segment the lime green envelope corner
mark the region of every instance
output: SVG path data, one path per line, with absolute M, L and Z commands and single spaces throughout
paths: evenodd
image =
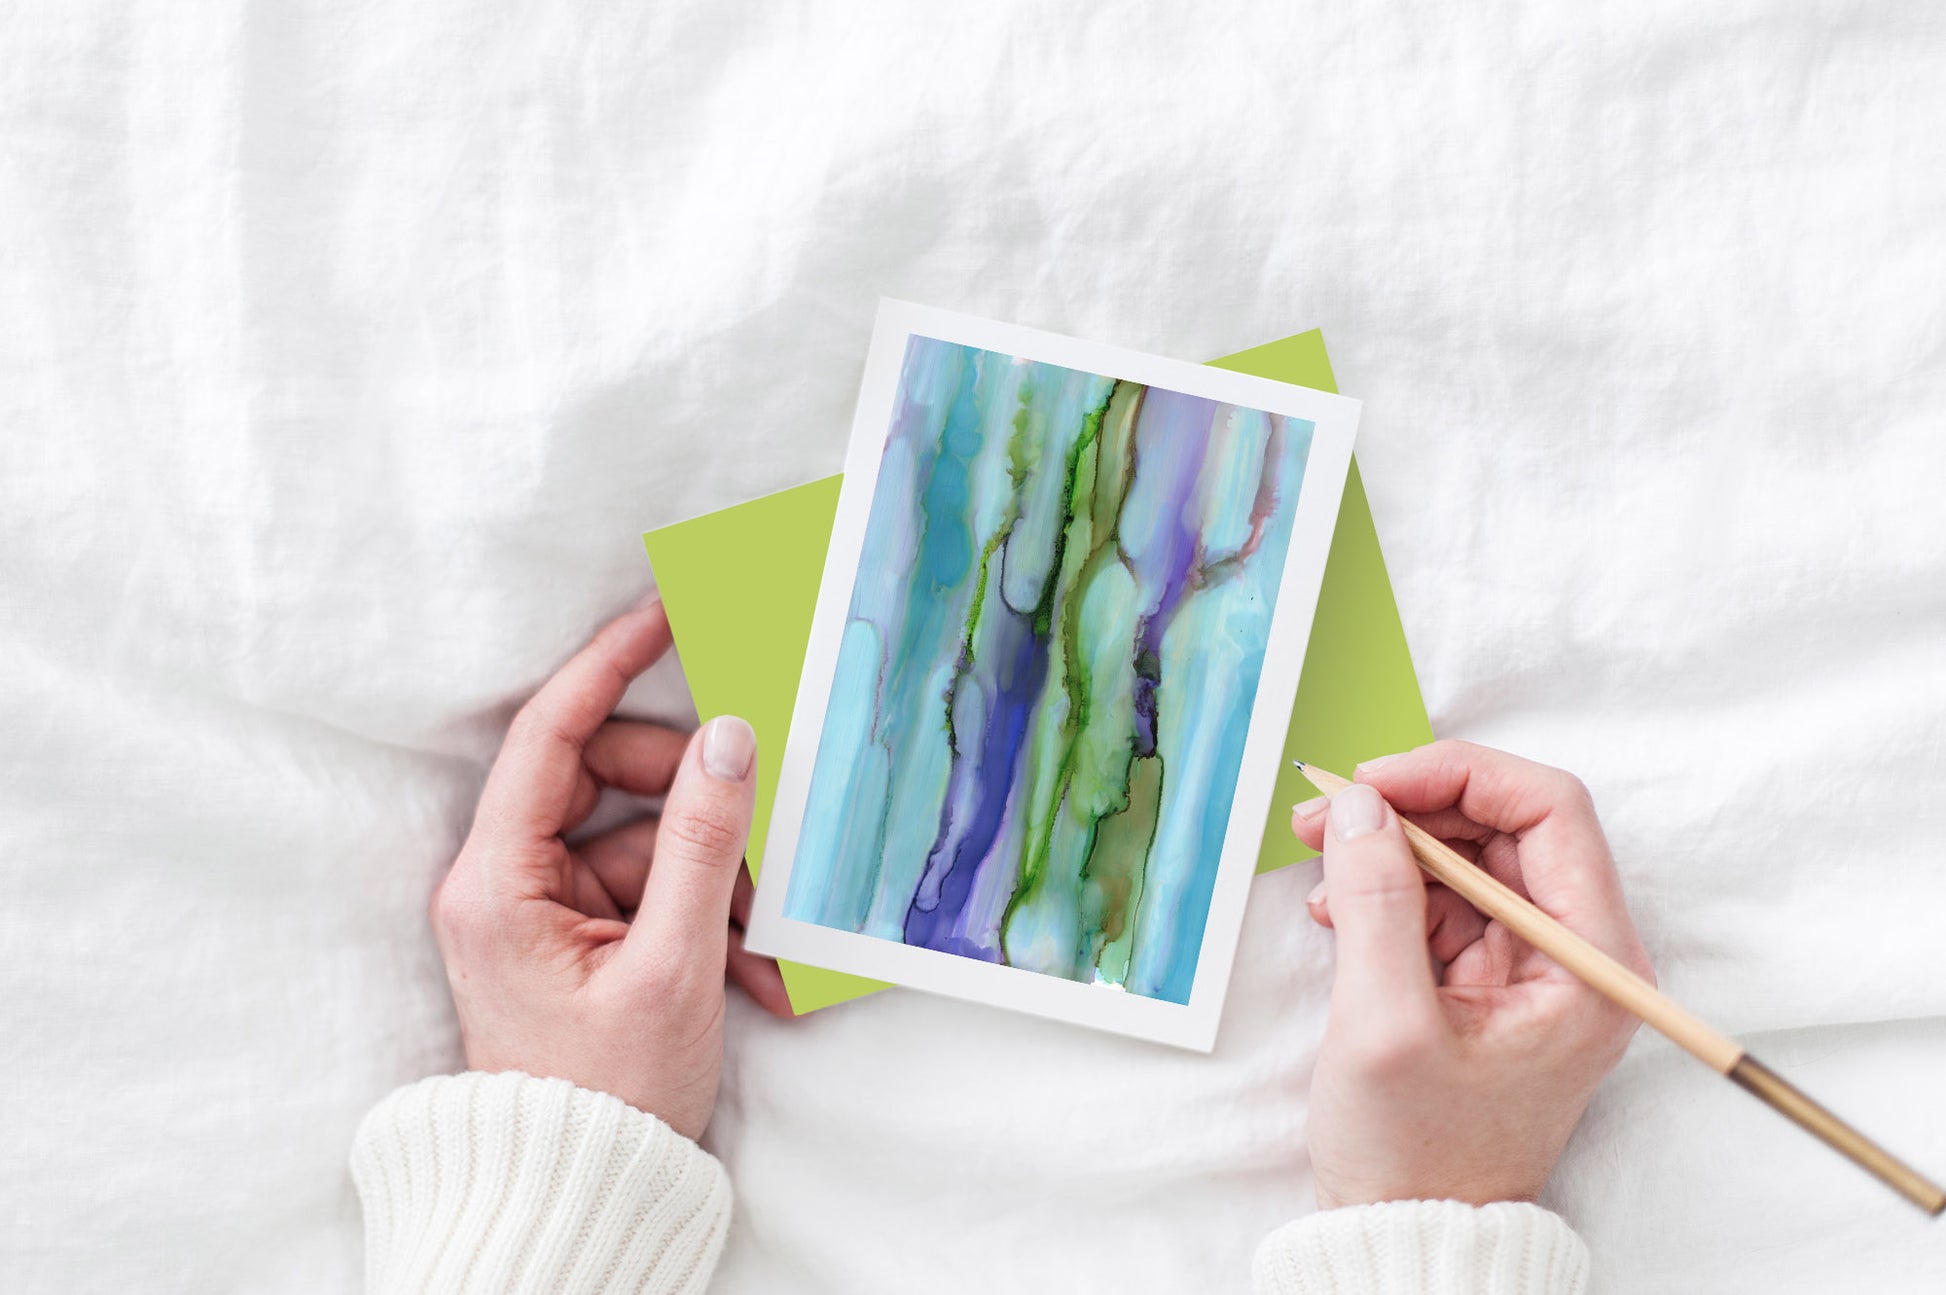
M 643 538 L 699 715 L 738 714 L 751 723 L 759 740 L 756 804 L 747 858 L 753 878 L 758 872 L 842 478 L 833 476 L 646 533 Z M 1422 745 L 1432 735 L 1355 459 L 1348 475 L 1256 869 L 1261 873 L 1312 856 L 1289 833 L 1289 807 L 1315 793 L 1290 763 L 1300 758 L 1343 772 L 1365 758 Z M 1313 330 L 1213 361 L 1215 366 L 1334 393 L 1336 386 L 1321 332 Z M 801 1014 L 885 988 L 884 983 L 786 961 L 780 965 L 793 1007 Z

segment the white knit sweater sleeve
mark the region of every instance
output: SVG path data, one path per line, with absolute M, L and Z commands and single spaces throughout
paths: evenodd
M 1390 1295 L 1407 1292 L 1431 1295 L 1580 1295 L 1588 1289 L 1589 1255 L 1583 1242 L 1560 1217 L 1533 1204 L 1508 1202 L 1476 1207 L 1454 1201 L 1399 1201 L 1324 1211 L 1287 1225 L 1267 1237 L 1256 1253 L 1253 1282 L 1258 1295 Z
M 350 1168 L 365 1209 L 367 1287 L 370 1292 L 548 1292 L 552 1295 L 701 1292 L 721 1252 L 731 1210 L 730 1181 L 718 1162 L 668 1125 L 608 1095 L 526 1075 L 469 1073 L 431 1078 L 393 1092 L 367 1115 L 355 1136 Z

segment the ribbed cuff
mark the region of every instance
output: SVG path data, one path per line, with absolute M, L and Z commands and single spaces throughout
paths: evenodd
M 1254 1286 L 1259 1295 L 1372 1295 L 1377 1292 L 1408 1291 L 1445 1295 L 1582 1295 L 1589 1282 L 1589 1255 L 1583 1242 L 1559 1216 L 1530 1203 L 1503 1202 L 1477 1207 L 1454 1201 L 1401 1201 L 1323 1211 L 1287 1225 L 1265 1238 L 1254 1259 Z
M 354 1140 L 350 1167 L 365 1208 L 367 1291 L 587 1292 L 644 1291 L 665 1295 L 703 1290 L 720 1253 L 732 1208 L 729 1178 L 715 1159 L 661 1121 L 611 1096 L 517 1073 L 470 1073 L 426 1079 L 391 1093 L 365 1117 Z

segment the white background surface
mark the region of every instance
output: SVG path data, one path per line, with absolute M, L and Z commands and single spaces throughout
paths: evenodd
M 1946 11 L 1928 4 L 913 6 L 809 10 L 760 3 L 29 3 L 0 14 L 0 1281 L 9 1291 L 333 1291 L 354 1285 L 360 1232 L 343 1156 L 358 1116 L 391 1085 L 458 1064 L 450 1007 L 422 915 L 513 705 L 646 581 L 638 531 L 836 469 L 875 297 L 894 295 L 1196 360 L 1322 324 L 1345 391 L 1365 399 L 1360 456 L 1436 727 L 1572 766 L 1595 788 L 1665 987 L 1926 1166 L 1946 1172 L 1946 978 L 1938 955 L 1946 892 L 1946 309 Z M 1258 883 L 1214 1060 L 897 993 L 783 1025 L 734 1003 L 726 1084 L 712 1136 L 741 1193 L 722 1290 L 1222 1289 L 1240 1286 L 1255 1239 L 1308 1204 L 1303 1105 L 1330 953 L 1301 910 L 1311 866 Z M 1606 1087 L 1557 1176 L 1551 1199 L 1588 1237 L 1607 1291 L 1935 1289 L 1946 1282 L 1946 1237 L 1666 1045 L 1644 1040 Z M 661 670 L 638 701 L 680 713 L 680 676 Z

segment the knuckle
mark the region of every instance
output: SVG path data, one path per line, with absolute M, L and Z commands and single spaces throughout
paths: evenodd
M 1425 902 L 1425 883 L 1414 865 L 1403 868 L 1369 867 L 1344 870 L 1330 881 L 1329 895 L 1334 907 L 1341 904 L 1385 912 L 1396 909 L 1422 906 Z
M 651 950 L 642 957 L 639 966 L 639 979 L 643 988 L 651 998 L 661 998 L 679 977 L 681 970 L 678 959 L 672 957 L 667 950 L 658 948 Z
M 703 861 L 727 864 L 741 860 L 745 840 L 746 826 L 742 815 L 729 805 L 712 803 L 687 808 L 663 820 L 659 833 L 680 850 Z
M 1416 750 L 1415 755 L 1421 762 L 1424 775 L 1437 785 L 1457 785 L 1463 788 L 1485 766 L 1488 749 L 1468 741 L 1447 738 L 1436 740 Z M 1459 793 L 1455 792 L 1453 798 L 1457 800 Z
M 1359 1073 L 1375 1082 L 1401 1079 L 1419 1070 L 1425 1064 L 1430 1048 L 1429 1033 L 1406 1021 L 1375 1025 L 1359 1031 L 1348 1043 L 1346 1050 L 1349 1060 Z
M 534 701 L 529 701 L 516 712 L 508 727 L 507 740 L 509 744 L 526 743 L 537 737 L 544 725 L 544 717 Z
M 546 707 L 535 700 L 522 707 L 516 714 L 508 729 L 506 745 L 517 749 L 532 747 L 565 738 L 554 716 Z
M 1592 989 L 1582 986 L 1567 986 L 1549 1002 L 1548 1008 L 1514 1020 L 1509 1028 L 1518 1048 L 1539 1055 L 1558 1053 L 1570 1056 L 1596 1057 L 1619 1056 L 1640 1023 L 1640 1019 Z M 1612 1057 L 1602 1067 L 1612 1064 Z
M 686 956 L 679 950 L 672 948 L 656 948 L 644 957 L 640 973 L 642 990 L 650 1001 L 667 1006 L 681 1006 L 698 1000 L 706 989 L 718 985 L 719 973 L 703 974 L 698 958 Z
M 469 886 L 450 872 L 433 891 L 429 906 L 429 917 L 436 933 L 452 941 L 466 941 L 482 928 L 484 921 L 483 906 Z
M 1623 1056 L 1640 1023 L 1639 1019 L 1612 1004 L 1603 1001 L 1584 1013 L 1574 1022 L 1564 1022 L 1555 1037 L 1579 1038 L 1575 1053 L 1598 1060 L 1602 1071 L 1609 1069 Z
M 1576 775 L 1566 770 L 1559 770 L 1558 775 L 1558 795 L 1563 802 L 1574 806 L 1592 809 L 1593 801 L 1592 793 L 1584 781 Z

